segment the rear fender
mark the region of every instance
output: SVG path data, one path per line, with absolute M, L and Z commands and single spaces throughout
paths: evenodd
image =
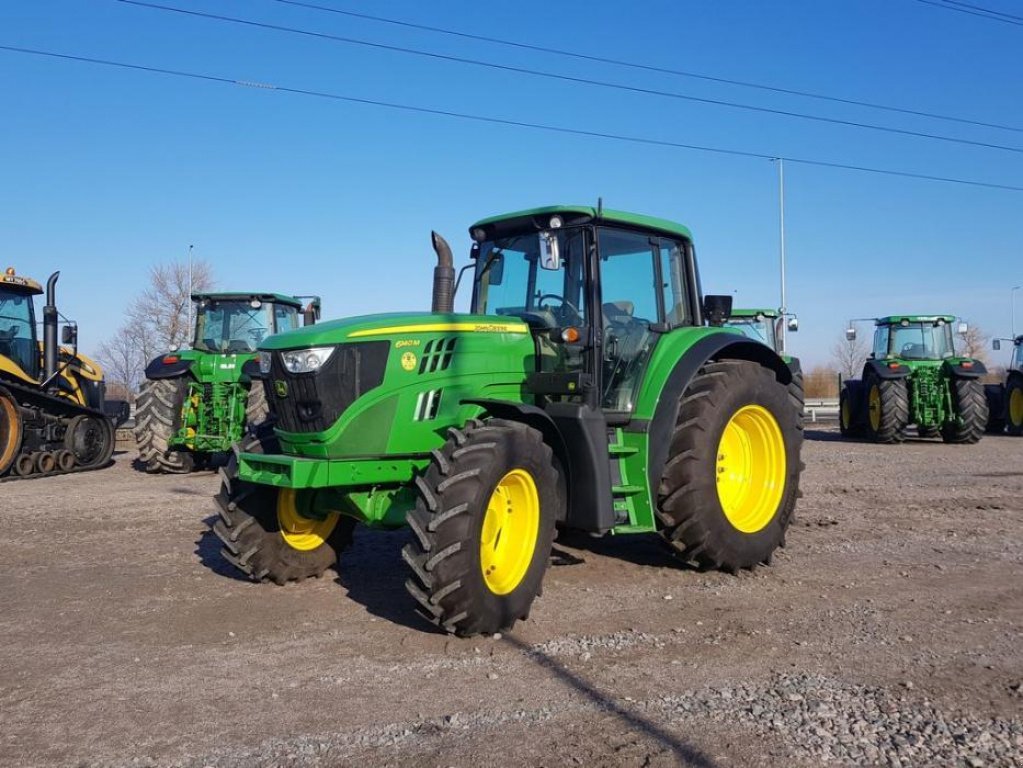
M 169 357 L 175 357 L 168 355 L 163 355 L 152 360 L 146 368 L 144 373 L 146 378 L 151 380 L 177 378 L 186 374 L 190 371 L 191 367 L 193 361 L 179 358 L 170 362 L 166 362 Z
M 953 361 L 946 361 L 942 366 L 951 378 L 960 379 L 977 379 L 987 374 L 987 369 L 980 361 L 967 358 Z
M 866 380 L 869 376 L 874 376 L 880 379 L 886 380 L 890 380 L 907 378 L 910 374 L 911 370 L 908 366 L 898 363 L 897 367 L 892 368 L 891 364 L 898 361 L 869 360 L 865 362 L 862 379 Z

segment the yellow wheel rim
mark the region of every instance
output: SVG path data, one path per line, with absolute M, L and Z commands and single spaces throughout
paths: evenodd
M 281 536 L 291 548 L 302 551 L 314 550 L 324 544 L 330 536 L 338 522 L 339 514 L 330 512 L 324 519 L 308 518 L 299 513 L 296 501 L 296 491 L 292 489 L 280 489 L 278 493 L 277 506 L 277 517 Z
M 1010 423 L 1014 426 L 1020 426 L 1023 422 L 1023 389 L 1017 387 L 1012 390 L 1009 399 L 1009 417 Z
M 786 455 L 784 438 L 776 419 L 768 410 L 758 405 L 748 405 L 735 412 L 725 427 L 718 446 L 716 470 L 717 493 L 723 511 L 731 526 L 744 533 L 754 533 L 766 528 L 777 512 L 784 492 L 786 475 Z
M 849 428 L 851 421 L 849 404 L 847 399 L 843 399 L 841 403 L 841 408 L 840 415 L 842 426 L 847 429 Z
M 14 404 L 4 396 L 0 396 L 0 437 L 4 438 L 0 448 L 0 472 L 6 469 L 8 465 L 12 463 L 21 443 L 21 424 L 19 415 Z
M 879 386 L 875 384 L 870 388 L 868 399 L 869 418 L 872 429 L 876 432 L 880 429 L 881 419 L 881 400 Z
M 539 529 L 540 505 L 536 485 L 531 475 L 523 469 L 514 469 L 506 474 L 497 484 L 487 505 L 480 538 L 480 563 L 485 584 L 492 593 L 502 595 L 510 593 L 521 583 L 533 558 Z

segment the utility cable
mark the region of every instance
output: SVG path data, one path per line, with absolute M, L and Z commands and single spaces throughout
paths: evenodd
M 954 3 L 938 2 L 935 0 L 916 0 L 918 2 L 935 7 L 942 8 L 978 17 L 1010 24 L 1018 26 L 1023 26 L 1023 17 L 1016 16 L 965 3 Z
M 567 82 L 706 104 L 863 129 L 1023 154 L 1023 148 L 947 136 L 929 133 L 770 108 L 616 83 L 502 64 L 363 40 L 321 32 L 296 28 L 153 3 L 142 0 L 116 0 L 122 3 L 162 11 L 333 41 L 468 65 Z
M 523 128 L 555 133 L 605 139 L 639 144 L 766 160 L 783 160 L 789 163 L 940 182 L 1023 193 L 1023 187 L 975 180 L 916 173 L 803 158 L 783 156 L 739 150 L 689 144 L 658 139 L 529 122 L 357 97 L 323 91 L 244 80 L 227 77 L 54 52 L 0 44 L 0 50 L 81 63 L 85 63 L 223 84 L 241 86 L 410 112 L 484 123 Z
M 682 77 L 843 104 L 981 127 L 1017 132 L 1023 132 L 1023 127 L 987 122 L 979 120 L 846 98 L 810 91 L 800 90 L 742 80 L 733 79 L 648 64 L 514 41 L 364 13 L 356 12 L 299 0 L 271 0 L 281 4 L 315 10 L 381 23 L 531 51 L 645 71 Z

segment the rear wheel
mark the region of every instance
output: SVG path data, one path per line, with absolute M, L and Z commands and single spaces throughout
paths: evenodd
M 0 388 L 0 476 L 4 476 L 15 462 L 21 446 L 23 434 L 23 425 L 21 417 L 15 402 L 6 390 Z
M 1006 388 L 1001 384 L 988 384 L 983 386 L 988 406 L 988 421 L 986 427 L 986 432 L 994 434 L 1005 432 L 1007 417 Z
M 989 412 L 988 405 L 981 382 L 977 379 L 954 379 L 950 382 L 953 405 L 956 416 L 940 428 L 943 441 L 953 443 L 976 443 L 982 438 L 987 426 Z
M 918 425 L 917 430 L 918 436 L 922 438 L 932 438 L 940 436 L 940 428 L 933 426 L 924 426 Z
M 1006 386 L 1006 428 L 1009 434 L 1016 436 L 1023 435 L 1023 378 L 1012 378 Z
M 872 376 L 865 381 L 866 393 L 866 430 L 871 439 L 880 443 L 895 443 L 904 441 L 904 431 L 909 421 L 909 401 L 905 379 L 882 379 L 876 376 Z
M 144 383 L 138 399 L 135 433 L 140 459 L 147 472 L 182 474 L 192 472 L 195 464 L 193 456 L 186 452 L 169 450 L 169 441 L 177 431 L 181 411 L 188 387 L 186 378 L 148 380 Z
M 265 422 L 269 414 L 269 409 L 266 397 L 264 385 L 262 380 L 253 380 L 248 391 L 246 405 L 246 425 L 256 426 Z
M 862 435 L 862 426 L 857 423 L 855 409 L 854 397 L 848 386 L 843 386 L 840 392 L 839 401 L 839 422 L 840 434 L 844 437 L 858 437 Z
M 658 517 L 662 525 L 661 533 L 679 557 L 702 566 L 733 571 L 769 562 L 775 549 L 782 544 L 796 503 L 801 469 L 801 438 L 797 415 L 789 402 L 785 387 L 778 382 L 773 372 L 755 363 L 743 361 L 710 362 L 702 368 L 683 395 L 658 495 Z
M 238 444 L 222 474 L 221 490 L 215 498 L 219 514 L 212 529 L 225 545 L 221 551 L 224 558 L 255 581 L 273 581 L 279 585 L 318 576 L 337 563 L 340 553 L 351 544 L 355 520 L 317 507 L 315 491 L 298 491 L 244 482 L 237 478 L 238 453 L 278 453 L 279 446 L 271 430 L 264 426 Z
M 425 618 L 447 631 L 462 636 L 495 632 L 511 627 L 517 620 L 527 618 L 547 568 L 561 499 L 552 451 L 539 431 L 520 423 L 495 419 L 486 422 L 472 421 L 463 430 L 451 429 L 445 446 L 433 452 L 431 465 L 416 481 L 419 499 L 407 518 L 415 537 L 401 552 L 412 572 L 405 586 L 418 603 Z

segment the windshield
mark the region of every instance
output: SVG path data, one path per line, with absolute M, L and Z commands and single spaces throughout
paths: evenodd
M 1013 360 L 1011 367 L 1019 370 L 1023 370 L 1023 343 L 1016 344 L 1014 352 Z
M 39 352 L 35 336 L 33 301 L 30 295 L 0 290 L 0 355 L 9 358 L 34 379 L 38 376 Z
M 587 311 L 584 287 L 584 230 L 580 228 L 542 233 L 532 233 L 482 242 L 476 264 L 474 312 L 519 317 L 535 328 L 549 328 L 582 325 Z M 551 262 L 542 265 L 541 249 L 550 254 L 550 248 L 542 246 L 546 235 L 555 241 L 560 263 L 554 269 Z
M 761 315 L 754 317 L 731 317 L 725 322 L 728 326 L 733 327 L 742 332 L 746 337 L 768 345 L 775 349 L 775 328 L 773 319 Z
M 886 349 L 876 349 L 875 354 L 879 356 L 895 356 L 912 360 L 938 360 L 955 356 L 951 324 L 941 321 L 937 323 L 911 322 L 890 326 L 888 334 L 878 334 L 876 338 L 880 339 L 887 335 L 890 339 Z
M 241 300 L 235 301 L 205 300 L 199 303 L 194 347 L 201 351 L 225 353 L 254 353 L 262 340 L 269 335 L 298 327 L 297 310 L 293 307 L 268 302 Z

